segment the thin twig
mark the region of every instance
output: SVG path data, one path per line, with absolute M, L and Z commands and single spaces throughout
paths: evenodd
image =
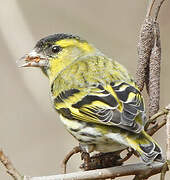
M 150 124 L 154 121 L 159 117 L 163 115 L 164 115 L 168 114 L 168 110 L 165 108 L 160 110 L 158 111 L 160 112 L 158 112 L 151 117 L 147 122 L 145 126 L 145 130 L 147 130 Z
M 155 18 L 154 19 L 156 23 L 158 16 L 160 9 L 162 5 L 165 0 L 161 0 L 159 4 L 156 9 L 155 14 Z
M 165 180 L 165 176 L 167 171 L 168 171 L 168 167 L 167 163 L 165 163 L 162 168 L 160 178 L 160 180 Z
M 4 153 L 1 149 L 0 151 L 0 160 L 7 170 L 7 173 L 11 176 L 12 176 L 14 180 L 23 180 L 23 176 L 15 169 L 12 163 L 9 159 Z
M 165 108 L 164 108 L 150 118 L 147 123 L 145 127 L 145 130 L 146 128 L 148 134 L 151 136 L 153 136 L 153 134 L 154 134 L 161 128 L 166 124 L 169 112 L 170 112 L 170 104 Z M 163 115 L 165 115 L 165 116 L 161 121 L 156 123 L 154 126 L 149 129 L 148 130 L 149 125 L 159 117 Z
M 170 164 L 170 105 L 169 105 L 165 108 L 169 109 L 169 112 L 167 116 L 166 132 L 167 134 L 167 149 L 166 147 L 167 151 L 166 150 L 167 162 L 169 166 Z
M 79 146 L 74 147 L 68 154 L 67 154 L 62 162 L 62 173 L 65 174 L 66 173 L 67 163 L 70 158 L 75 154 L 80 152 L 81 150 Z
M 166 118 L 165 118 L 160 122 L 159 122 L 149 129 L 147 130 L 147 134 L 150 134 L 148 135 L 153 136 L 153 134 L 154 134 L 161 128 L 166 124 Z
M 133 148 L 130 152 L 129 150 L 128 152 L 124 158 L 118 161 L 121 163 L 125 162 L 126 161 L 133 155 L 134 151 Z
M 153 6 L 155 2 L 155 0 L 152 0 L 150 4 L 149 5 L 148 10 L 147 8 L 146 18 L 150 17 Z

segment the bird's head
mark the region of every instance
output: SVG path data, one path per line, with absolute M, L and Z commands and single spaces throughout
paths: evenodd
M 90 44 L 86 41 L 81 39 L 77 36 L 72 35 L 68 34 L 55 34 L 46 37 L 38 41 L 33 50 L 29 53 L 23 56 L 18 62 L 18 66 L 21 67 L 40 67 L 43 71 L 49 78 L 50 80 L 54 79 L 55 76 L 67 66 L 77 59 L 83 56 L 85 56 L 91 54 L 95 52 L 95 48 Z

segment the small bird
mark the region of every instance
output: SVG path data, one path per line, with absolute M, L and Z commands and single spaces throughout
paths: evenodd
M 122 150 L 129 147 L 137 151 L 143 161 L 147 164 L 151 164 L 154 160 L 163 161 L 162 151 L 158 144 L 144 130 L 146 120 L 144 100 L 133 78 L 123 66 L 116 61 L 109 58 L 92 45 L 85 40 L 76 35 L 60 33 L 62 34 L 58 34 L 50 35 L 38 41 L 33 50 L 29 53 L 23 56 L 18 62 L 20 67 L 39 67 L 48 78 L 50 83 L 50 95 L 54 108 L 59 114 L 62 122 L 71 135 L 77 139 L 83 152 L 90 153 L 94 151 L 103 152 L 112 152 Z

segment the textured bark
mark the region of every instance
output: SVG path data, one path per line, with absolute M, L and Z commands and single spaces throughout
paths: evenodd
M 132 175 L 137 175 L 141 174 L 145 176 L 146 177 L 150 177 L 150 176 L 161 172 L 162 167 L 164 164 L 162 163 L 154 162 L 152 165 L 148 166 L 142 163 L 137 164 L 133 164 L 115 167 L 102 169 L 97 170 L 93 170 L 81 172 L 72 173 L 61 175 L 48 176 L 36 177 L 25 177 L 24 180 L 62 180 L 87 180 L 102 179 L 113 178 L 111 179 L 118 177 Z

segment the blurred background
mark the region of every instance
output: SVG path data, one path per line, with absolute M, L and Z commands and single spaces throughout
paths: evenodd
M 22 69 L 17 68 L 16 61 L 23 55 L 31 50 L 39 39 L 47 35 L 63 32 L 77 34 L 94 44 L 103 52 L 126 66 L 133 75 L 135 75 L 136 64 L 137 60 L 137 44 L 140 27 L 146 12 L 147 0 L 106 0 L 108 1 L 90 0 L 83 1 L 77 0 L 68 1 L 60 0 L 53 1 L 43 0 L 7 0 L 1 1 L 0 12 L 0 80 L 1 84 L 0 93 L 0 145 L 19 171 L 27 175 L 34 176 L 50 175 L 60 173 L 60 168 L 61 162 L 64 157 L 74 146 L 78 144 L 66 131 L 60 122 L 57 114 L 52 108 L 49 96 L 49 86 L 48 79 L 43 75 L 39 69 L 28 68 Z M 161 107 L 165 107 L 170 101 L 170 94 L 169 96 L 170 85 L 169 81 L 170 75 L 170 63 L 168 54 L 170 47 L 170 41 L 169 37 L 170 27 L 170 4 L 167 0 L 163 6 L 159 17 L 161 30 L 162 50 L 161 85 Z M 68 172 L 77 171 L 80 164 L 80 154 L 73 157 L 69 162 L 68 167 Z M 165 128 L 160 130 L 155 136 L 165 151 Z M 0 179 L 7 180 L 12 179 L 6 173 L 2 165 L 0 163 Z M 155 176 L 150 179 L 159 179 L 159 176 Z M 133 162 L 140 161 L 139 159 L 134 159 Z

